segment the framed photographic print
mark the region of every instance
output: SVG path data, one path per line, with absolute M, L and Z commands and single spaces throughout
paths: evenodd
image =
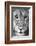
M 5 31 L 6 29 L 5 34 L 5 43 L 7 44 L 11 44 L 16 43 L 14 44 L 19 43 L 30 43 L 35 42 L 35 3 L 33 2 L 34 3 L 30 2 L 16 2 L 9 1 L 5 2 Z

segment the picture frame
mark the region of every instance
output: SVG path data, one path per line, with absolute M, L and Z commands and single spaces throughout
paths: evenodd
M 5 44 L 16 44 L 16 43 L 34 43 L 35 42 L 35 3 L 34 2 L 13 2 L 13 1 L 7 1 L 5 2 Z M 17 17 L 17 14 L 19 17 Z M 26 32 L 26 33 L 23 33 L 23 32 Z M 17 22 L 17 25 L 16 25 Z M 26 25 L 28 25 L 26 26 Z M 27 27 L 29 27 L 27 28 Z M 16 16 L 15 15 L 16 15 Z M 15 17 L 14 16 L 15 16 Z M 19 19 L 18 19 L 19 18 Z M 14 24 L 15 24 L 15 25 Z M 24 25 L 24 26 L 23 26 Z M 18 27 L 18 28 L 17 28 Z M 19 33 L 20 32 L 20 33 Z

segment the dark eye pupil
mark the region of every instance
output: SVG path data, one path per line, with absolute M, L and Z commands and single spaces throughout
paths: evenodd
M 18 15 L 14 16 L 17 18 L 18 18 Z
M 24 16 L 24 18 L 27 18 L 27 16 Z

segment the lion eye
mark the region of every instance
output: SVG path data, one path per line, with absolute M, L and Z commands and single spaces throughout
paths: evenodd
M 27 18 L 27 16 L 24 16 L 24 18 Z
M 18 20 L 18 15 L 16 15 L 15 16 Z

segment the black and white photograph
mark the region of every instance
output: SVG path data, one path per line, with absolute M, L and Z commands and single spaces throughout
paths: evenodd
M 12 10 L 12 14 L 11 21 L 14 21 L 10 23 L 12 24 L 10 25 L 13 25 L 13 27 L 11 27 L 12 31 L 12 35 L 15 36 L 25 36 L 29 35 L 29 11 L 30 7 L 13 7 Z M 12 30 L 12 28 L 13 28 L 13 29 Z

